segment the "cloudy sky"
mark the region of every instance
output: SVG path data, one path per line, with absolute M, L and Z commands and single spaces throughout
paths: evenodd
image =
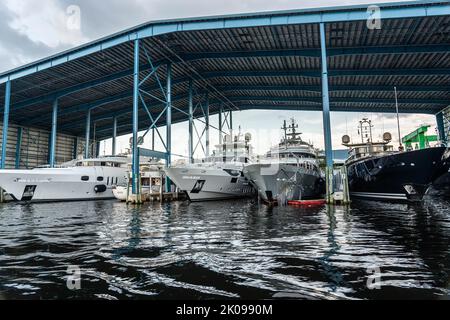
M 0 72 L 8 70 L 21 65 L 99 38 L 124 29 L 152 20 L 247 12 L 358 4 L 370 4 L 372 1 L 352 0 L 226 0 L 110 0 L 106 1 L 98 0 L 1 0 L 0 6 Z M 243 130 L 253 132 L 256 152 L 263 153 L 280 138 L 280 128 L 283 120 L 294 117 L 300 122 L 305 140 L 311 140 L 318 147 L 323 147 L 323 141 L 321 114 L 312 112 L 295 112 L 248 111 L 235 114 L 235 127 L 242 126 Z M 374 120 L 376 136 L 390 130 L 396 137 L 396 120 L 394 115 L 334 113 L 332 117 L 333 138 L 334 148 L 340 148 L 341 135 L 348 134 L 357 139 L 357 121 L 363 116 Z M 423 116 L 401 115 L 403 135 L 424 123 L 432 125 L 431 131 L 435 131 L 435 118 L 431 116 Z M 187 151 L 186 124 L 174 125 L 174 153 L 186 155 Z M 70 14 L 75 5 L 81 10 L 81 28 L 70 28 Z M 129 137 L 121 137 L 119 143 L 121 148 L 127 148 Z M 108 141 L 101 146 L 101 152 L 110 153 L 110 142 Z M 218 141 L 217 135 L 214 131 L 210 133 L 213 144 Z M 217 119 L 212 119 L 213 124 L 217 124 Z M 149 146 L 148 140 L 145 146 Z

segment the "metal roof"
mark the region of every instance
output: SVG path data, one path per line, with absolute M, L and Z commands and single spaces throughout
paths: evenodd
M 436 114 L 450 104 L 450 3 L 441 1 L 413 1 L 407 2 L 381 4 L 382 30 L 369 30 L 366 25 L 368 6 L 354 6 L 270 12 L 151 22 L 1 74 L 0 83 L 11 80 L 12 88 L 11 121 L 20 125 L 51 128 L 52 102 L 57 97 L 60 105 L 57 131 L 80 136 L 84 135 L 86 111 L 92 108 L 92 120 L 96 122 L 96 138 L 107 138 L 112 136 L 112 117 L 119 117 L 118 134 L 132 132 L 133 40 L 139 38 L 157 66 L 173 62 L 173 123 L 186 121 L 188 116 L 176 109 L 188 111 L 188 81 L 194 79 L 198 92 L 210 92 L 211 115 L 218 113 L 221 101 L 232 110 L 265 109 L 296 110 L 322 110 L 320 43 L 319 22 L 326 22 L 331 111 L 380 112 L 395 112 L 393 87 L 397 85 L 401 112 Z M 146 101 L 155 115 L 165 108 L 158 100 L 147 96 Z M 145 89 L 162 100 L 161 91 L 155 80 L 149 80 Z M 141 49 L 141 79 L 145 77 L 150 67 Z M 143 108 L 140 117 L 140 129 L 146 129 L 150 123 Z M 159 78 L 165 79 L 165 67 L 158 70 Z M 0 100 L 4 97 L 4 84 L 0 88 Z M 158 125 L 163 126 L 166 119 L 161 119 Z

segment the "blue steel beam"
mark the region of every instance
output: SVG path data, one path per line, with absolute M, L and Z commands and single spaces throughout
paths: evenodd
M 85 156 L 84 154 L 85 159 L 89 159 L 90 155 L 90 140 L 91 132 L 90 134 L 91 126 L 91 110 L 88 110 L 87 113 L 85 123 Z
M 326 164 L 329 169 L 333 169 L 333 153 L 331 132 L 330 111 L 330 101 L 328 88 L 329 82 L 328 76 L 327 55 L 325 25 L 324 23 L 320 23 L 320 32 L 321 52 L 322 56 L 321 60 L 322 70 L 322 99 L 323 119 L 323 123 L 325 146 Z
M 207 59 L 242 58 L 247 57 L 280 57 L 295 56 L 320 57 L 320 49 L 302 49 L 298 50 L 277 50 L 255 51 L 231 52 L 206 52 L 180 55 L 182 59 L 187 62 L 196 60 Z M 378 54 L 423 53 L 431 53 L 450 52 L 450 45 L 429 45 L 425 46 L 399 46 L 377 47 L 361 47 L 339 48 L 330 49 L 329 56 L 333 56 L 359 54 Z M 133 69 L 128 69 L 97 79 L 37 97 L 18 102 L 12 106 L 14 110 L 19 110 L 35 104 L 53 100 L 59 98 L 90 88 L 123 78 L 132 75 Z M 150 64 L 140 66 L 140 70 L 144 71 L 153 69 Z M 155 67 L 162 65 L 166 60 L 155 62 Z
M 209 157 L 210 155 L 210 105 L 209 94 L 207 94 L 206 97 L 205 106 L 204 104 L 205 122 L 205 138 L 206 136 L 205 151 L 206 157 Z
M 218 115 L 219 129 L 219 144 L 220 146 L 223 142 L 223 105 L 221 102 Z
M 112 146 L 112 155 L 115 156 L 116 156 L 116 152 L 117 138 L 117 127 L 118 121 L 117 117 L 114 117 L 113 120 L 113 129 Z
M 232 85 L 230 86 L 216 86 L 217 90 L 223 93 L 242 90 L 249 91 L 299 91 L 316 92 L 320 93 L 322 91 L 321 86 L 317 85 L 257 85 L 253 86 L 249 85 Z M 133 93 L 131 89 L 113 96 L 98 100 L 92 103 L 88 103 L 62 109 L 59 113 L 60 117 L 67 115 L 101 107 L 107 104 L 120 101 L 132 97 Z M 379 91 L 392 92 L 393 88 L 392 86 L 367 86 L 345 85 L 333 86 L 332 84 L 328 92 L 347 91 L 375 92 Z M 409 92 L 449 92 L 450 90 L 447 86 L 439 86 L 422 85 L 418 86 L 397 86 L 398 91 Z M 30 125 L 48 121 L 48 115 L 44 115 L 20 122 L 21 125 Z M 159 86 L 156 85 L 145 89 L 146 91 L 159 90 Z M 175 81 L 174 84 L 178 84 L 182 81 Z
M 316 92 L 321 93 L 322 91 L 321 85 L 247 85 L 243 84 L 241 85 L 238 84 L 234 85 L 219 85 L 214 87 L 220 92 L 238 91 L 242 90 L 245 91 L 295 91 Z M 352 85 L 329 85 L 329 92 L 350 91 L 373 92 L 393 92 L 393 86 L 379 85 L 372 86 Z M 431 85 L 420 85 L 416 86 L 411 85 L 407 86 L 397 86 L 398 91 L 403 92 L 450 92 L 450 88 L 448 86 L 438 85 L 435 86 Z
M 366 21 L 369 17 L 366 5 L 346 6 L 325 8 L 270 12 L 245 14 L 185 19 L 171 20 L 151 22 L 76 48 L 34 63 L 0 74 L 0 83 L 16 79 L 66 63 L 136 39 L 141 39 L 176 32 L 221 29 L 266 27 L 284 25 L 315 24 L 323 22 L 335 22 Z M 403 19 L 429 17 L 450 15 L 450 3 L 435 1 L 409 2 L 380 4 L 382 19 Z
M 240 106 L 242 110 L 258 110 L 297 111 L 320 111 L 322 110 L 320 105 L 315 106 L 307 105 L 289 104 L 277 106 L 264 104 L 252 105 L 244 104 Z M 410 114 L 427 114 L 434 115 L 442 108 L 434 108 L 422 109 L 406 107 L 401 109 L 401 113 Z M 330 111 L 335 112 L 367 112 L 367 108 L 359 106 L 353 107 L 354 106 L 347 107 L 331 104 L 330 105 Z M 381 105 L 380 107 L 374 108 L 372 112 L 377 113 L 394 113 L 395 109 Z M 119 124 L 118 127 L 119 133 L 124 134 L 129 132 L 131 125 L 129 124 Z M 98 133 L 111 132 L 111 127 L 99 127 Z M 139 128 L 144 129 L 148 128 L 148 120 L 139 123 Z M 183 117 L 176 121 L 172 120 L 172 124 L 185 122 L 186 118 Z M 164 126 L 165 122 L 161 122 L 158 126 Z M 216 114 L 218 112 L 214 112 L 210 114 L 212 115 Z M 106 136 L 109 138 L 112 136 Z
M 439 135 L 440 141 L 444 144 L 448 143 L 447 142 L 447 138 L 448 138 L 446 135 L 444 123 L 444 119 L 443 112 L 440 112 L 436 114 L 436 119 Z
M 297 103 L 307 102 L 321 104 L 321 98 L 309 97 L 283 97 L 261 96 L 231 96 L 227 99 L 232 102 L 261 101 L 286 102 L 299 102 Z M 331 103 L 361 103 L 384 104 L 389 104 L 393 103 L 393 99 L 357 98 L 345 98 L 347 97 L 339 98 L 331 97 Z M 443 99 L 400 99 L 399 102 L 401 105 L 412 104 L 423 104 L 448 105 L 450 101 Z M 114 117 L 123 117 L 130 114 L 131 112 L 128 106 L 117 110 L 113 113 L 110 113 L 93 118 L 93 122 L 98 122 L 111 119 Z M 61 127 L 61 129 L 68 130 L 84 123 L 83 121 L 73 121 Z M 182 94 L 175 97 L 173 97 L 173 102 L 183 101 L 189 99 L 189 95 Z M 151 106 L 157 110 L 161 110 L 166 106 L 163 104 L 156 104 Z M 217 104 L 222 101 L 213 98 L 210 102 L 212 104 Z M 274 108 L 279 107 L 274 104 Z
M 132 149 L 132 194 L 135 195 L 139 194 L 139 176 L 140 170 L 138 142 L 138 135 L 139 127 L 138 129 L 139 115 L 139 74 L 140 70 L 139 68 L 140 42 L 138 38 L 134 42 L 134 59 L 133 88 L 133 109 L 132 122 L 133 126 Z
M 172 148 L 171 150 L 172 140 L 172 131 L 171 133 L 172 125 L 172 65 L 168 63 L 167 68 L 167 84 L 166 91 L 167 89 L 166 97 L 167 101 L 166 120 L 166 144 L 167 148 L 166 152 L 167 152 L 166 166 L 169 167 L 171 166 Z M 171 183 L 170 179 L 166 176 L 166 192 L 171 192 Z
M 276 106 L 268 104 L 259 104 L 255 105 L 243 104 L 239 106 L 241 110 L 260 110 L 293 111 L 322 111 L 321 105 L 312 105 L 288 104 Z M 435 115 L 442 107 L 431 108 L 427 109 L 421 109 L 409 107 L 401 107 L 401 113 L 408 114 L 426 114 Z M 330 103 L 330 112 L 367 112 L 367 108 L 358 105 L 354 107 L 342 106 Z M 387 107 L 382 105 L 382 106 L 374 108 L 372 112 L 377 113 L 395 113 L 395 108 Z M 118 133 L 125 134 L 130 132 L 131 123 L 118 124 Z M 181 123 L 186 121 L 186 117 L 181 116 L 172 119 L 172 124 Z M 112 132 L 110 125 L 103 127 L 99 127 L 97 133 Z M 143 120 L 139 122 L 140 131 L 148 128 L 148 120 Z M 215 115 L 219 111 L 213 111 L 210 115 Z M 158 126 L 163 126 L 166 124 L 162 121 Z M 101 135 L 106 139 L 112 136 Z
M 7 146 L 8 138 L 9 122 L 9 118 L 11 99 L 11 81 L 6 81 L 5 94 L 4 108 L 3 125 L 2 143 L 1 160 L 1 169 L 5 169 L 6 165 L 6 160 Z
M 58 111 L 58 101 L 56 98 L 53 103 L 53 107 L 52 126 L 51 134 L 50 149 L 50 168 L 54 168 L 56 164 L 56 153 L 57 135 L 57 131 Z
M 327 57 L 354 55 L 368 55 L 391 54 L 406 54 L 429 53 L 445 53 L 450 52 L 450 45 L 444 44 L 432 45 L 405 45 L 357 47 L 349 47 L 329 48 L 327 51 Z M 188 62 L 206 59 L 224 59 L 247 58 L 274 57 L 312 57 L 321 58 L 321 53 L 320 48 L 314 49 L 299 49 L 277 50 L 238 51 L 221 52 L 202 52 L 186 54 L 181 55 L 182 59 Z
M 303 102 L 322 103 L 322 98 L 318 97 L 290 97 L 258 96 L 229 96 L 228 99 L 233 102 L 248 101 L 262 101 L 285 102 Z M 333 102 L 347 102 L 374 103 L 378 104 L 383 103 L 387 104 L 391 103 L 395 103 L 395 99 L 363 98 L 332 97 L 328 98 Z M 449 105 L 450 101 L 449 99 L 402 99 L 398 101 L 402 104 L 434 104 Z
M 193 89 L 193 82 L 191 79 L 189 82 L 188 104 L 189 122 L 188 126 L 189 140 L 188 142 L 189 146 L 188 156 L 189 156 L 190 163 L 194 163 L 194 139 L 193 135 L 194 127 L 194 110 Z
M 78 151 L 79 137 L 74 137 L 74 141 L 72 156 L 73 159 L 77 159 L 78 155 Z
M 339 69 L 329 70 L 329 77 L 346 76 L 417 76 L 450 75 L 450 69 L 446 68 L 413 69 Z M 321 78 L 320 70 L 310 70 L 306 69 L 296 70 L 250 70 L 238 71 L 222 70 L 206 72 L 202 74 L 202 78 L 206 79 L 234 77 L 300 77 Z

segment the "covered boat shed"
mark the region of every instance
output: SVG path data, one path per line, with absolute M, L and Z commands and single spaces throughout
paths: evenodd
M 16 166 L 22 153 L 20 129 L 35 128 L 49 131 L 48 159 L 51 166 L 55 166 L 59 135 L 74 137 L 74 141 L 84 140 L 84 156 L 91 156 L 90 141 L 113 138 L 113 153 L 117 135 L 133 133 L 134 193 L 137 192 L 139 131 L 146 131 L 163 142 L 164 151 L 149 153 L 171 162 L 171 124 L 189 121 L 189 156 L 191 160 L 200 141 L 205 141 L 204 150 L 208 155 L 210 129 L 217 129 L 220 136 L 232 127 L 232 112 L 253 109 L 322 111 L 324 121 L 324 138 L 328 167 L 332 166 L 330 111 L 355 112 L 395 112 L 394 87 L 399 91 L 398 104 L 400 113 L 435 114 L 442 141 L 446 141 L 444 110 L 450 103 L 450 3 L 442 1 L 412 1 L 382 4 L 375 7 L 365 5 L 219 16 L 150 22 L 7 72 L 0 74 L 0 98 L 4 101 L 1 167 L 5 169 L 9 140 L 8 135 L 15 137 Z M 219 114 L 219 128 L 212 128 L 208 117 Z M 205 129 L 199 131 L 194 127 L 194 119 L 201 119 Z M 79 153 L 78 143 L 74 142 L 74 156 Z M 159 131 L 160 127 L 167 127 L 164 138 Z M 10 123 L 17 128 L 17 133 L 11 134 Z

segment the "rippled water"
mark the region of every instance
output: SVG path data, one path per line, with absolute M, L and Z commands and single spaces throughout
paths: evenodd
M 260 299 L 275 298 L 328 299 L 416 298 L 443 299 L 449 297 L 450 247 L 450 201 L 429 198 L 423 205 L 387 204 L 376 202 L 355 202 L 350 209 L 325 207 L 308 209 L 288 208 L 267 208 L 251 201 L 239 201 L 192 204 L 185 202 L 166 204 L 147 204 L 140 207 L 130 206 L 112 201 L 23 205 L 11 204 L 0 205 L 0 299 L 64 299 L 68 298 L 133 299 L 182 299 L 227 298 Z M 67 288 L 68 266 L 79 266 L 82 272 L 81 290 L 72 291 Z M 381 290 L 369 290 L 366 284 L 372 268 L 381 268 Z

